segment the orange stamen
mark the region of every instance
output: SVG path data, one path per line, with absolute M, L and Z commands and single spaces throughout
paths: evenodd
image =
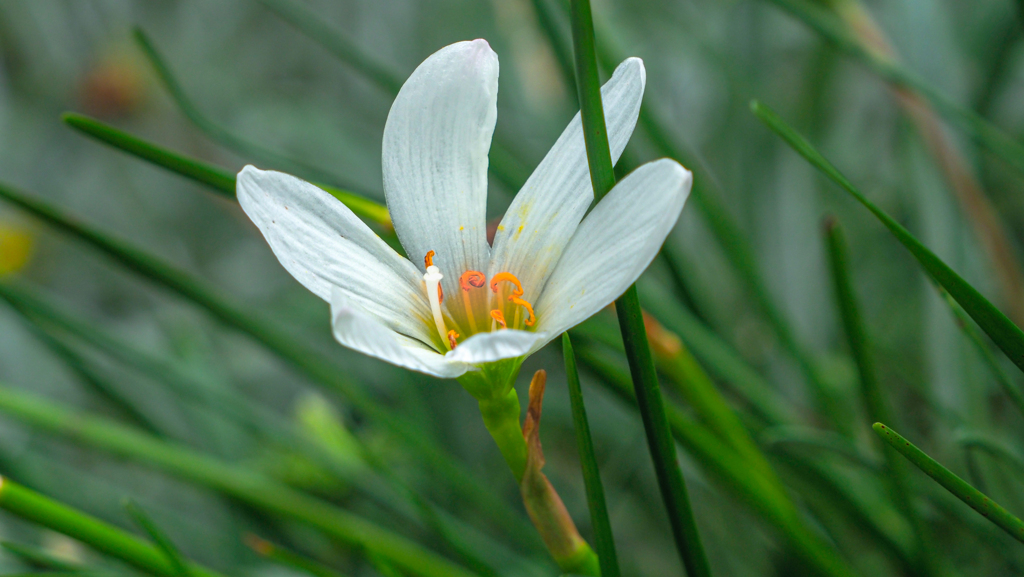
M 425 267 L 433 266 L 433 258 L 436 253 L 432 249 L 426 253 L 424 261 L 425 261 Z
M 527 326 L 533 326 L 535 322 L 535 316 L 534 311 L 532 305 L 528 302 L 518 297 L 514 297 L 511 299 L 514 304 L 524 307 L 527 311 L 530 317 L 523 323 Z
M 482 272 L 478 271 L 468 270 L 461 275 L 459 280 L 462 290 L 467 292 L 471 290 L 471 288 L 479 288 L 484 286 L 486 282 L 486 277 Z
M 496 309 L 490 311 L 490 316 L 497 322 L 499 326 L 503 329 L 508 328 L 502 311 Z
M 456 340 L 460 335 L 454 330 L 449 330 L 447 335 L 449 343 L 452 349 L 456 349 Z
M 438 303 L 441 304 L 443 303 L 444 294 L 443 293 L 443 288 L 441 284 L 439 282 L 438 287 Z
M 498 283 L 503 281 L 512 283 L 516 287 L 509 299 L 509 300 L 513 300 L 513 298 L 521 297 L 524 293 L 520 282 L 513 274 L 506 272 L 499 272 L 492 277 L 490 286 L 493 292 L 498 293 Z

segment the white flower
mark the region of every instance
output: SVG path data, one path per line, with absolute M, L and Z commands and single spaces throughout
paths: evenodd
M 395 252 L 339 201 L 317 187 L 289 175 L 246 166 L 237 177 L 237 195 L 243 209 L 261 231 L 283 266 L 304 286 L 331 304 L 333 333 L 340 344 L 399 366 L 450 379 L 510 359 L 516 370 L 521 359 L 614 301 L 636 280 L 652 260 L 677 219 L 691 187 L 692 173 L 667 158 L 643 165 L 624 179 L 587 215 L 593 196 L 580 118 L 577 114 L 518 194 L 499 225 L 492 247 L 487 243 L 485 218 L 488 154 L 496 118 L 498 59 L 484 39 L 448 45 L 425 60 L 405 83 L 392 106 L 383 135 L 383 176 L 387 203 L 396 232 L 411 261 Z M 645 71 L 640 58 L 625 60 L 602 90 L 612 160 L 618 159 L 636 124 L 645 84 Z

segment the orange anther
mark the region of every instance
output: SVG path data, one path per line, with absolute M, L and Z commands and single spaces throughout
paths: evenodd
M 438 303 L 441 304 L 443 303 L 443 298 L 444 298 L 442 285 L 438 282 Z
M 447 335 L 448 339 L 451 349 L 456 348 L 456 340 L 460 335 L 454 330 L 449 330 Z
M 425 267 L 428 267 L 433 266 L 433 258 L 436 254 L 435 251 L 431 250 L 426 253 L 425 258 Z
M 486 282 L 486 277 L 482 272 L 478 271 L 468 270 L 461 275 L 459 280 L 461 289 L 468 292 L 472 288 L 481 288 Z
M 507 328 L 507 325 L 504 317 L 502 311 L 496 309 L 490 311 L 490 315 L 497 323 L 502 329 Z
M 516 287 L 509 299 L 510 300 L 520 297 L 524 294 L 520 281 L 513 275 L 507 272 L 499 272 L 492 277 L 490 286 L 493 292 L 498 293 L 498 283 L 504 281 L 512 283 Z
M 532 305 L 528 302 L 518 297 L 514 297 L 511 299 L 514 304 L 524 307 L 527 311 L 529 315 L 528 319 L 523 322 L 527 326 L 533 326 L 535 322 L 535 316 L 534 311 Z

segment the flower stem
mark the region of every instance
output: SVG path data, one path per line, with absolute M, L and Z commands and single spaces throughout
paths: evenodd
M 479 404 L 484 423 L 493 438 L 519 484 L 521 482 L 526 468 L 527 454 L 526 444 L 520 426 L 520 405 L 517 393 L 513 387 L 505 393 L 488 399 L 480 399 Z

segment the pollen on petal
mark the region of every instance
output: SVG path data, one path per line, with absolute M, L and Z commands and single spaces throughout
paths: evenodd
M 461 275 L 459 280 L 462 290 L 467 292 L 474 288 L 481 288 L 486 282 L 486 277 L 482 272 L 470 270 L 465 272 Z

